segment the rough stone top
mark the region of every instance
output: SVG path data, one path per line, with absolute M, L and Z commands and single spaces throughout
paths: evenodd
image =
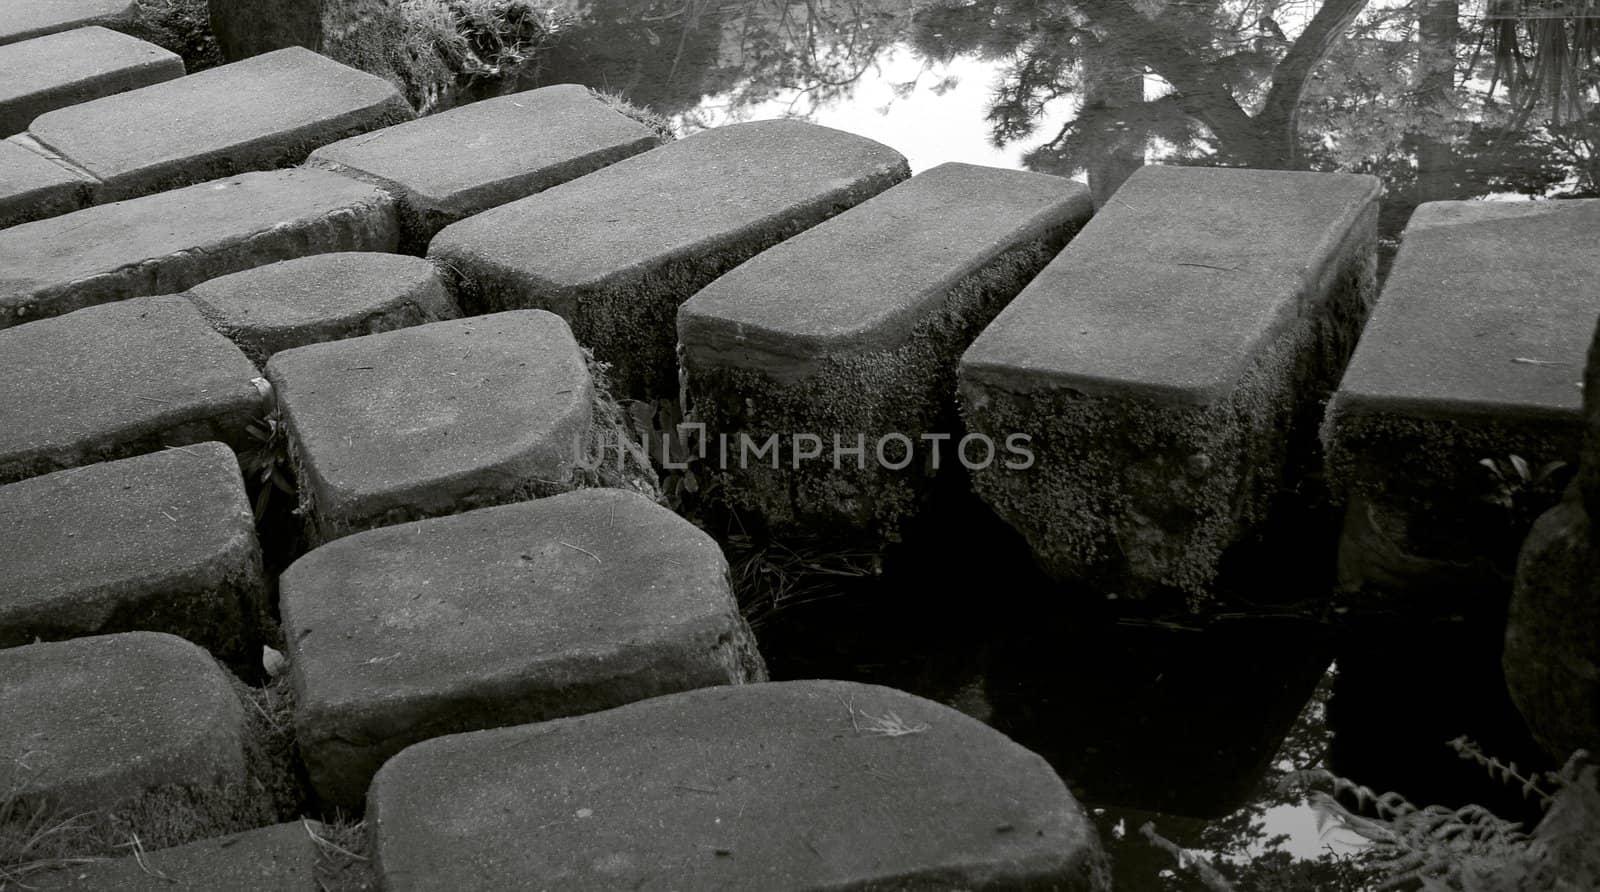
M 92 183 L 93 181 L 11 140 L 0 139 L 0 198 L 18 195 L 35 190 L 55 186 Z
M 14 615 L 67 598 L 114 590 L 117 585 L 159 572 L 175 578 L 187 573 L 198 574 L 219 554 L 239 551 L 254 540 L 253 520 L 235 455 L 225 444 L 209 442 L 63 471 L 0 486 L 0 540 L 8 543 L 0 555 L 0 615 Z
M 774 360 L 801 360 L 895 348 L 908 339 L 916 325 L 938 309 L 951 287 L 1007 251 L 1088 219 L 1093 210 L 1087 187 L 1065 178 L 950 162 L 930 169 L 758 255 L 701 290 L 678 310 L 680 340 L 701 362 L 771 369 Z
M 0 45 L 88 25 L 130 20 L 135 17 L 137 8 L 136 0 L 0 0 Z
M 311 154 L 311 164 L 347 168 L 399 187 L 431 209 L 462 215 L 527 195 L 572 178 L 564 169 L 593 153 L 611 151 L 619 158 L 655 146 L 656 138 L 649 129 L 606 106 L 579 85 L 563 84 L 483 100 L 322 147 Z M 505 199 L 495 200 L 498 193 L 517 190 Z
M 159 850 L 144 850 L 139 854 L 103 861 L 70 864 L 27 876 L 28 888 L 45 892 L 234 892 L 302 892 L 325 887 L 317 873 L 318 847 L 311 835 L 313 831 L 325 839 L 330 832 L 318 823 L 304 819 Z
M 38 117 L 29 128 L 30 135 L 103 180 L 147 176 L 161 177 L 212 156 L 231 157 L 264 140 L 296 142 L 317 134 L 370 124 L 377 126 L 412 114 L 402 97 L 391 83 L 300 47 L 289 47 L 173 80 L 63 108 Z
M 27 306 L 43 295 L 68 291 L 88 278 L 123 275 L 147 262 L 185 252 L 231 246 L 286 224 L 388 200 L 377 187 L 319 169 L 248 173 L 135 199 L 92 207 L 68 214 L 0 230 L 0 327 L 28 321 Z M 183 282 L 170 289 L 176 292 L 193 283 Z
M 431 243 L 429 254 L 459 254 L 483 258 L 553 290 L 583 286 L 735 242 L 746 229 L 820 201 L 829 202 L 864 180 L 905 171 L 906 161 L 898 152 L 864 137 L 798 121 L 776 120 L 732 125 L 707 130 L 449 226 Z
M 133 632 L 0 649 L 0 755 L 0 789 L 53 793 L 69 807 L 102 806 L 140 791 L 135 786 L 194 781 L 202 766 L 230 767 L 238 777 L 206 779 L 243 781 L 242 744 L 238 737 L 243 721 L 242 706 L 223 669 L 202 648 L 177 636 L 153 632 Z
M 380 769 L 369 795 L 369 816 L 377 827 L 377 858 L 386 890 L 470 888 L 492 892 L 522 888 L 528 876 L 563 889 L 617 889 L 649 884 L 682 889 L 1025 888 L 1090 889 L 1088 865 L 1098 850 L 1092 826 L 1046 761 L 967 715 L 897 690 L 839 681 L 805 681 L 697 689 L 569 719 L 436 738 L 404 750 Z
M 247 326 L 256 330 L 293 329 L 384 305 L 395 297 L 437 280 L 435 266 L 422 258 L 375 252 L 336 252 L 291 259 L 211 279 L 188 290 L 187 295 L 201 304 L 208 316 L 234 326 Z
M 1375 177 L 1318 173 L 1186 167 L 1148 166 L 1137 171 L 1044 271 L 1004 310 L 966 352 L 960 365 L 965 378 L 1014 391 L 1069 388 L 1091 394 L 1136 393 L 1201 406 L 1230 391 L 1257 352 L 1299 315 L 1322 274 L 1344 253 L 1343 243 L 1363 214 L 1375 206 L 1381 186 Z
M 153 43 L 95 25 L 8 45 L 0 53 L 0 105 L 27 97 L 43 89 L 55 88 L 140 66 L 164 64 L 177 75 L 184 74 L 181 58 Z
M 685 628 L 702 627 L 709 649 L 737 613 L 726 583 L 727 564 L 714 540 L 672 512 L 633 492 L 597 488 L 358 533 L 318 548 L 294 563 L 280 578 L 300 704 L 344 719 L 374 705 L 374 689 L 388 692 L 376 702 L 428 695 L 452 679 L 474 679 L 477 684 L 511 683 L 526 676 L 532 665 L 562 677 L 559 666 L 565 662 L 574 678 L 599 660 L 618 659 L 647 668 L 659 649 L 683 638 Z
M 1345 412 L 1377 411 L 1452 418 L 1487 413 L 1499 417 L 1577 417 L 1584 394 L 1579 385 L 1600 302 L 1600 199 L 1528 202 L 1440 202 L 1421 205 L 1409 220 L 1398 257 L 1335 398 Z

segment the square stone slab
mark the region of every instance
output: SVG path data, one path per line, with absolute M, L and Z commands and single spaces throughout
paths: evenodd
M 181 57 L 151 43 L 102 27 L 92 26 L 0 46 L 0 137 L 23 132 L 36 117 L 52 110 L 180 77 L 185 73 Z
M 174 446 L 217 440 L 242 450 L 252 442 L 243 428 L 268 408 L 252 362 L 216 331 L 187 300 L 176 295 L 129 300 L 0 331 L 0 418 L 0 483 Z
M 1042 566 L 1060 579 L 1088 579 L 1111 591 L 1138 598 L 1158 588 L 1206 598 L 1224 553 L 1257 531 L 1296 465 L 1310 462 L 1322 399 L 1333 390 L 1374 296 L 1377 178 L 1334 174 L 1149 166 L 1137 171 L 1074 240 L 982 333 L 960 360 L 961 401 L 967 428 L 1001 443 L 1014 434 L 1028 435 L 1031 464 L 996 462 L 973 474 L 976 490 L 1002 517 L 1026 536 Z
M 0 140 L 0 229 L 77 210 L 90 204 L 96 183 L 90 178 L 10 140 Z M 0 321 L 5 313 L 0 309 Z
M 562 318 L 543 311 L 512 311 L 298 348 L 274 355 L 266 367 L 289 432 L 308 533 L 314 541 L 327 541 L 359 530 L 550 494 L 569 488 L 580 446 L 590 426 L 593 386 L 584 356 Z
M 116 26 L 130 24 L 137 16 L 137 3 L 133 0 L 0 0 L 0 44 L 6 44 L 91 25 Z
M 302 162 L 314 147 L 413 118 L 413 112 L 393 84 L 300 47 L 289 47 L 171 81 L 68 107 L 41 116 L 30 125 L 29 134 L 103 181 L 103 200 L 121 200 L 246 171 L 268 169 Z
M 862 137 L 801 122 L 781 120 L 732 125 L 704 131 L 447 227 L 430 245 L 429 256 L 441 261 L 457 278 L 462 309 L 469 313 L 532 307 L 554 311 L 569 320 L 579 341 L 611 365 L 612 380 L 621 395 L 677 396 L 674 315 L 679 304 L 719 275 L 774 244 L 882 191 L 908 175 L 907 162 L 898 152 Z
M 221 892 L 232 889 L 244 892 L 309 892 L 317 888 L 315 869 L 319 851 L 309 832 L 326 833 L 320 824 L 308 821 L 296 821 L 173 847 L 143 852 L 141 856 L 62 866 L 53 870 L 26 876 L 30 888 L 55 892 Z
M 694 687 L 765 680 L 765 670 L 728 585 L 726 560 L 711 537 L 644 496 L 615 489 L 587 490 L 364 532 L 321 547 L 297 561 L 281 578 L 281 602 L 295 693 L 297 738 L 314 786 L 324 802 L 359 809 L 372 775 L 386 759 L 410 744 L 433 736 L 574 715 Z
M 1042 269 L 1093 212 L 1087 187 L 1064 178 L 961 164 L 945 164 L 926 171 L 758 255 L 710 284 L 678 309 L 679 349 L 693 415 L 716 439 L 745 438 L 758 445 L 777 435 L 779 463 L 731 460 L 722 468 L 724 497 L 746 517 L 762 519 L 769 529 L 830 528 L 891 539 L 932 488 L 924 456 L 923 434 L 955 432 L 955 370 L 961 353 L 1000 309 Z M 803 433 L 822 439 L 821 455 L 798 463 L 792 460 Z M 835 461 L 835 450 L 859 447 L 864 453 Z
M 128 297 L 179 292 L 217 276 L 304 255 L 337 251 L 393 251 L 399 237 L 393 200 L 376 187 L 321 170 L 288 170 L 245 174 L 133 200 L 98 206 L 0 231 L 0 328 Z
M 369 134 L 327 145 L 313 152 L 308 163 L 357 176 L 385 187 L 399 198 L 403 231 L 402 252 L 423 254 L 431 237 L 450 223 L 560 184 L 657 145 L 660 141 L 649 129 L 606 106 L 581 85 L 563 84 L 482 100 Z
M 175 788 L 186 791 L 198 809 L 225 796 L 222 786 L 244 784 L 246 718 L 229 676 L 201 647 L 175 636 L 153 632 L 125 632 L 0 650 L 0 754 L 0 788 L 28 803 L 45 802 L 69 812 L 110 809 Z
M 555 889 L 608 890 L 654 885 L 676 889 L 1014 889 L 1109 890 L 1108 872 L 1091 822 L 1047 762 L 974 719 L 931 701 L 886 688 L 839 681 L 798 681 L 702 689 L 659 697 L 587 716 L 438 738 L 411 747 L 388 762 L 374 780 L 366 816 L 374 831 L 377 871 L 387 891 L 470 889 L 495 892 L 523 889 L 531 876 Z
M 339 252 L 292 259 L 208 280 L 188 290 L 187 295 L 207 318 L 263 368 L 272 354 L 299 346 L 371 334 L 461 316 L 432 263 L 418 258 L 374 252 Z
M 210 442 L 73 469 L 0 486 L 0 540 L 9 544 L 0 554 L 0 647 L 110 632 L 148 630 L 169 632 L 207 646 L 214 655 L 241 663 L 259 653 L 258 616 L 264 615 L 266 590 L 261 554 L 237 459 L 225 444 Z

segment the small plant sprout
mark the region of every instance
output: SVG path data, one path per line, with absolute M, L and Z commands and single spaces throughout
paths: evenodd
M 892 711 L 887 711 L 879 716 L 856 708 L 853 701 L 844 701 L 841 697 L 841 702 L 847 709 L 853 730 L 858 734 L 870 734 L 888 737 L 898 737 L 927 732 L 931 727 L 925 722 L 905 720 Z
M 1506 459 L 1484 458 L 1478 463 L 1488 470 L 1492 478 L 1492 489 L 1484 496 L 1485 500 L 1508 509 L 1514 508 L 1519 501 L 1538 490 L 1554 484 L 1557 476 L 1568 467 L 1568 463 L 1560 460 L 1549 461 L 1535 472 L 1529 462 L 1519 455 L 1511 454 Z

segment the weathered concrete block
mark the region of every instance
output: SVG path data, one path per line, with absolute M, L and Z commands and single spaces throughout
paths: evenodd
M 210 442 L 74 469 L 0 486 L 0 539 L 9 544 L 0 555 L 0 647 L 103 633 L 142 630 L 170 632 L 208 647 L 218 657 L 241 663 L 259 656 L 258 616 L 264 615 L 266 587 L 251 511 L 236 458 L 224 444 Z
M 10 140 L 0 140 L 0 228 L 67 213 L 87 206 L 91 203 L 96 181 Z M 0 309 L 0 321 L 5 312 Z
M 1374 296 L 1377 179 L 1344 175 L 1148 166 L 1132 176 L 1108 205 L 971 346 L 960 365 L 962 412 L 968 428 L 1003 444 L 1012 434 L 1027 434 L 1034 461 L 997 462 L 973 474 L 980 496 L 1027 537 L 1041 565 L 1058 578 L 1093 578 L 1110 590 L 1137 597 L 1158 586 L 1203 596 L 1226 550 L 1249 539 L 1299 464 L 1310 463 L 1322 398 L 1334 388 Z
M 292 259 L 212 279 L 191 288 L 186 294 L 206 318 L 238 345 L 261 368 L 272 354 L 295 347 L 377 333 L 461 316 L 432 264 L 417 258 L 373 252 L 339 252 Z
M 590 428 L 593 387 L 584 356 L 561 318 L 542 311 L 515 311 L 450 321 L 289 350 L 272 357 L 266 368 L 288 428 L 308 534 L 315 543 L 365 529 L 550 494 L 567 489 L 579 456 L 577 446 Z
M 592 489 L 360 533 L 319 548 L 297 561 L 281 578 L 281 601 L 295 693 L 297 739 L 315 788 L 324 802 L 359 809 L 370 780 L 382 763 L 405 747 L 430 737 L 575 715 L 695 687 L 765 680 L 765 669 L 727 583 L 727 563 L 712 538 L 642 495 L 614 489 Z
M 131 23 L 137 17 L 137 3 L 133 0 L 0 0 L 0 44 L 7 44 L 92 25 L 114 27 Z
M 393 199 L 375 187 L 325 171 L 287 170 L 251 173 L 0 230 L 0 329 L 122 298 L 180 292 L 210 278 L 290 258 L 335 251 L 393 251 L 398 235 Z
M 899 153 L 862 137 L 795 121 L 764 121 L 707 130 L 445 228 L 430 245 L 429 256 L 443 262 L 458 278 L 458 298 L 467 313 L 526 307 L 548 309 L 568 319 L 580 341 L 612 366 L 612 378 L 621 394 L 676 396 L 675 315 L 677 306 L 716 277 L 767 248 L 882 191 L 908 175 L 907 163 Z
M 1350 503 L 1342 553 L 1344 586 L 1422 596 L 1424 589 L 1493 584 L 1495 600 L 1503 605 L 1517 546 L 1538 512 L 1558 496 L 1560 477 L 1524 480 L 1509 457 L 1525 461 L 1532 479 L 1551 461 L 1576 463 L 1582 431 L 1580 371 L 1597 313 L 1593 284 L 1600 275 L 1593 233 L 1600 229 L 1600 200 L 1516 203 L 1448 202 L 1424 204 L 1412 216 L 1385 290 L 1328 411 L 1323 433 L 1330 485 Z M 1500 463 L 1505 480 L 1479 465 L 1486 458 Z M 1420 561 L 1435 562 L 1426 572 L 1409 572 Z
M 140 855 L 90 863 L 68 864 L 26 877 L 30 888 L 52 892 L 172 892 L 234 890 L 253 892 L 304 892 L 316 888 L 317 847 L 310 832 L 326 833 L 319 823 L 295 821 L 169 848 L 143 851 Z
M 35 119 L 28 134 L 102 180 L 102 201 L 116 201 L 248 171 L 281 167 L 302 161 L 315 147 L 412 118 L 413 112 L 391 83 L 304 49 L 291 47 L 178 79 L 61 109 Z
M 382 767 L 369 794 L 368 820 L 375 829 L 376 868 L 386 890 L 470 888 L 491 892 L 524 888 L 528 876 L 567 889 L 616 889 L 655 881 L 673 888 L 815 889 L 830 888 L 998 889 L 1002 888 L 1109 889 L 1105 866 L 1092 825 L 1047 762 L 977 721 L 944 706 L 887 688 L 837 681 L 806 681 L 702 689 L 643 701 L 604 712 L 532 725 L 437 738 L 407 749 Z M 873 802 L 891 803 L 895 813 L 913 817 L 884 833 L 884 815 Z
M 246 356 L 213 329 L 189 302 L 178 295 L 130 300 L 0 332 L 0 418 L 0 483 L 170 447 L 217 440 L 242 449 L 251 442 L 243 428 L 267 408 L 262 390 L 253 382 L 258 373 Z
M 181 77 L 185 73 L 181 57 L 146 41 L 100 27 L 87 27 L 10 44 L 0 48 L 0 137 L 22 132 L 37 116 L 59 108 Z
M 128 808 L 153 798 L 172 797 L 202 812 L 228 796 L 223 787 L 243 784 L 247 776 L 244 747 L 246 717 L 227 673 L 200 647 L 175 636 L 151 632 L 130 632 L 0 650 L 0 714 L 7 716 L 0 729 L 0 787 L 26 805 L 42 802 L 68 811 Z
M 907 455 L 923 434 L 955 431 L 955 367 L 962 351 L 1003 306 L 1032 279 L 1093 213 L 1087 187 L 1064 178 L 948 163 L 918 175 L 751 259 L 696 294 L 678 310 L 679 352 L 694 416 L 715 438 L 760 444 L 777 435 L 777 451 L 769 462 L 732 457 L 724 467 L 724 495 L 741 513 L 775 528 L 829 528 L 893 537 L 929 491 L 933 473 L 921 455 Z M 822 456 L 801 463 L 791 460 L 800 444 L 795 434 L 820 437 Z M 834 449 L 863 449 L 836 462 Z
M 656 146 L 660 140 L 647 128 L 604 105 L 583 86 L 564 84 L 488 99 L 323 147 L 312 153 L 308 163 L 366 179 L 389 190 L 399 198 L 403 233 L 401 251 L 424 254 L 430 239 L 448 224 L 547 189 Z

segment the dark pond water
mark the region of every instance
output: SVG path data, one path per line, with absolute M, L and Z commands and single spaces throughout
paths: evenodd
M 1062 0 L 653 0 L 593 0 L 525 86 L 568 81 L 614 91 L 670 117 L 681 134 L 732 121 L 794 116 L 870 136 L 907 154 L 915 172 L 953 159 L 1083 178 L 1101 202 L 1139 165 L 1158 162 L 1356 171 L 1378 174 L 1386 184 L 1381 230 L 1390 248 L 1417 203 L 1448 198 L 1526 199 L 1598 195 L 1596 68 L 1600 31 L 1551 14 L 1517 18 L 1522 3 L 1463 2 Z M 1319 834 L 1310 809 L 1274 784 L 1288 769 L 1322 765 L 1377 789 L 1398 789 L 1418 802 L 1479 802 L 1512 814 L 1521 805 L 1443 743 L 1465 733 L 1502 758 L 1539 764 L 1498 676 L 1499 619 L 1493 607 L 1412 620 L 1346 606 L 1334 595 L 1337 520 L 1312 497 L 1274 527 L 1280 536 L 1231 568 L 1222 606 L 1203 619 L 1105 600 L 1099 593 L 1065 591 L 1035 575 L 1024 545 L 954 481 L 933 520 L 882 561 L 833 555 L 820 568 L 786 557 L 748 565 L 778 600 L 758 615 L 763 648 L 777 677 L 845 677 L 890 684 L 953 704 L 1045 755 L 1092 810 L 1115 860 L 1118 890 L 1200 889 L 1137 832 L 1147 819 L 1173 841 L 1213 854 L 1227 870 L 1255 863 L 1240 889 L 1358 889 L 1326 855 L 1350 850 L 1344 840 Z

